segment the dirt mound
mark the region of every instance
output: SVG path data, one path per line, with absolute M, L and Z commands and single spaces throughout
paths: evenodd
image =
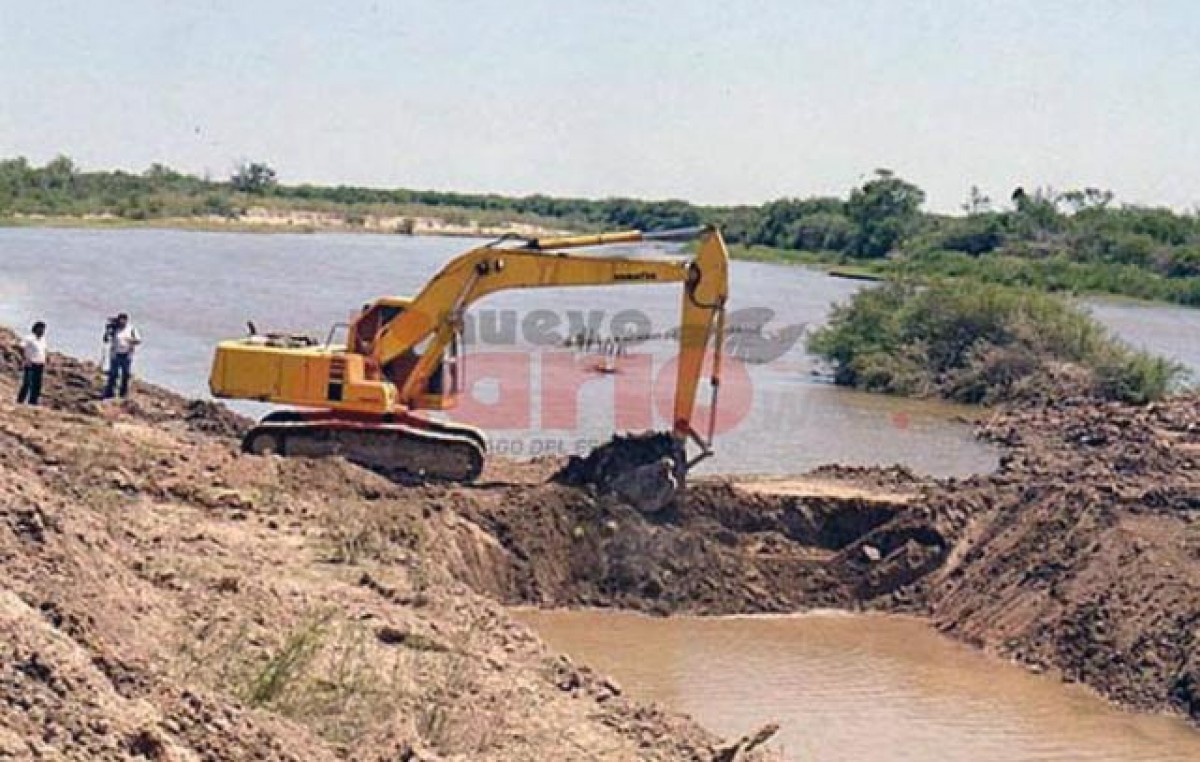
M 184 419 L 192 429 L 208 434 L 231 438 L 239 438 L 246 433 L 252 424 L 248 419 L 233 412 L 223 405 L 215 402 L 202 400 L 190 400 L 185 403 Z
M 984 435 L 1008 447 L 997 476 L 959 484 L 940 498 L 949 503 L 972 504 L 970 523 L 946 566 L 925 581 L 934 621 L 944 630 L 1042 669 L 1058 669 L 1067 680 L 1085 682 L 1124 704 L 1147 710 L 1173 709 L 1200 721 L 1200 473 L 1200 397 L 1188 395 L 1144 407 L 1099 403 L 1082 398 L 1000 414 L 984 428 Z
M 528 489 L 524 484 L 470 488 L 397 485 L 340 460 L 285 460 L 241 454 L 235 440 L 205 432 L 230 421 L 206 405 L 177 404 L 174 396 L 146 386 L 128 405 L 79 404 L 61 387 L 45 408 L 12 405 L 13 375 L 0 373 L 0 712 L 0 758 L 282 760 L 594 759 L 600 749 L 615 759 L 711 760 L 729 747 L 690 720 L 630 702 L 615 684 L 550 652 L 496 603 L 470 590 L 452 570 L 478 569 L 495 542 L 463 516 L 469 504 Z M 771 758 L 759 750 L 747 759 Z
M 919 476 L 907 467 L 899 465 L 883 467 L 869 467 L 835 464 L 824 464 L 810 471 L 805 475 L 814 478 L 832 478 L 840 481 L 868 485 L 875 487 L 900 488 L 919 486 L 928 482 L 926 478 Z
M 91 415 L 104 415 L 106 410 L 119 409 L 140 419 L 159 424 L 177 421 L 193 431 L 227 437 L 240 437 L 253 423 L 218 403 L 189 399 L 154 385 L 134 380 L 132 396 L 127 401 L 100 403 L 105 375 L 98 364 L 52 352 L 48 358 L 41 405 L 53 409 Z M 0 328 L 0 377 L 19 378 L 23 362 L 19 337 L 8 329 Z
M 602 495 L 611 495 L 644 513 L 654 513 L 664 509 L 675 501 L 686 475 L 686 452 L 669 432 L 646 432 L 638 434 L 616 435 L 608 442 L 597 447 L 585 457 L 571 456 L 566 465 L 553 476 L 554 480 L 566 484 L 589 487 Z

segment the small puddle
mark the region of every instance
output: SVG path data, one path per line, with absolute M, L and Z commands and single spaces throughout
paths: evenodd
M 771 720 L 782 724 L 775 744 L 791 760 L 851 761 L 948 760 L 967 762 L 1019 762 L 1137 760 L 1193 762 L 1200 759 L 1200 734 L 1181 720 L 1121 711 L 1078 686 L 1070 686 L 985 655 L 941 635 L 918 619 L 825 611 L 786 617 L 652 618 L 626 612 L 518 610 L 515 614 L 555 649 L 616 679 L 629 695 L 686 713 L 717 733 L 735 738 Z

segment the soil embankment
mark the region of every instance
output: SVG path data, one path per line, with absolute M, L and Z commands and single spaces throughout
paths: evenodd
M 939 627 L 955 636 L 1091 686 L 1120 703 L 1144 710 L 1174 710 L 1200 723 L 1200 397 L 1194 394 L 1143 407 L 1075 400 L 1000 414 L 981 433 L 1008 448 L 999 475 L 946 487 L 943 502 L 966 507 L 971 520 L 947 563 L 921 582 L 921 594 Z
M 689 721 L 629 703 L 612 683 L 549 653 L 500 604 L 621 606 L 660 613 L 784 612 L 815 606 L 919 612 L 956 637 L 1080 681 L 1129 706 L 1200 717 L 1200 403 L 1194 395 L 1147 407 L 1068 401 L 998 414 L 982 431 L 1008 450 L 997 474 L 965 480 L 929 481 L 899 469 L 824 468 L 799 480 L 695 480 L 684 500 L 646 517 L 604 489 L 550 479 L 562 464 L 492 462 L 479 485 L 398 486 L 341 461 L 308 462 L 242 455 L 233 436 L 245 422 L 228 412 L 143 385 L 133 404 L 97 406 L 95 367 L 58 358 L 48 379 L 50 411 L 0 404 L 0 571 L 4 576 L 0 686 L 0 749 L 83 749 L 79 757 L 239 758 L 254 752 L 266 759 L 376 758 L 587 759 L 602 750 L 614 759 L 731 759 L 732 750 Z M 0 352 L 0 396 L 11 394 L 15 355 Z
M 278 760 L 609 759 L 693 760 L 772 759 L 760 749 L 747 754 L 755 728 L 741 741 L 723 742 L 690 720 L 628 701 L 617 684 L 550 652 L 497 602 L 466 587 L 450 569 L 481 568 L 469 556 L 495 544 L 480 530 L 462 550 L 443 546 L 444 538 L 470 532 L 455 506 L 475 493 L 461 488 L 400 486 L 341 461 L 296 461 L 244 456 L 231 435 L 247 423 L 219 407 L 190 402 L 150 385 L 139 385 L 134 402 L 100 405 L 97 367 L 54 356 L 43 408 L 13 406 L 15 359 L 11 334 L 0 336 L 0 647 L 0 759 Z

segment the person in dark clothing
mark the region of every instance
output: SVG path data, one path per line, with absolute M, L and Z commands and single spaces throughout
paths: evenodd
M 17 399 L 18 404 L 26 403 L 32 405 L 37 405 L 40 399 L 47 356 L 47 346 L 45 338 L 46 324 L 41 321 L 33 323 L 30 335 L 25 338 L 22 343 L 23 357 L 23 371 L 22 380 Z
M 143 342 L 139 333 L 130 323 L 128 314 L 121 313 L 107 325 L 104 340 L 109 346 L 109 365 L 105 387 L 102 395 L 103 399 L 111 399 L 117 392 L 121 398 L 128 397 L 129 385 L 132 373 L 132 365 L 134 350 Z

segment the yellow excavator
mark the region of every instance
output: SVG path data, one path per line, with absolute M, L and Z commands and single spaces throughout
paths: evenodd
M 552 238 L 504 237 L 453 258 L 414 298 L 383 297 L 365 306 L 347 327 L 345 344 L 321 343 L 302 335 L 269 333 L 224 341 L 216 349 L 209 385 L 215 397 L 264 401 L 296 408 L 269 413 L 242 440 L 247 452 L 306 457 L 339 456 L 390 476 L 472 481 L 482 472 L 487 439 L 476 427 L 422 415 L 421 411 L 449 409 L 466 388 L 461 338 L 466 308 L 489 294 L 512 289 L 683 283 L 672 434 L 679 474 L 712 453 L 728 287 L 728 254 L 719 231 L 712 227 L 654 232 L 635 231 Z M 696 240 L 695 255 L 685 258 L 619 256 L 594 251 L 570 253 L 564 250 L 646 242 Z M 706 436 L 696 431 L 691 420 L 706 353 L 711 345 L 712 403 Z M 686 453 L 689 439 L 701 450 L 692 458 Z

